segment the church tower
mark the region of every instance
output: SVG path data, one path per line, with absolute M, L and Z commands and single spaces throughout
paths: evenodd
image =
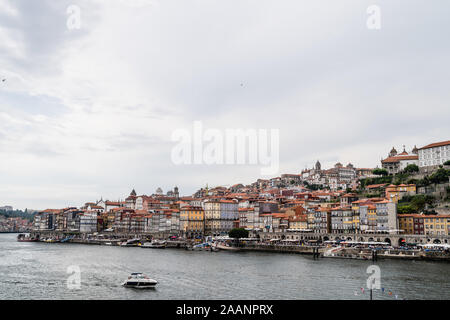
M 318 159 L 315 165 L 315 170 L 317 171 L 321 171 L 321 163 L 319 161 Z
M 389 157 L 392 157 L 397 155 L 397 150 L 393 147 L 390 152 L 389 155 Z

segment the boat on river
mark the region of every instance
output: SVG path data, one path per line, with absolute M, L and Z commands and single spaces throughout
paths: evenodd
M 141 241 L 142 240 L 135 238 L 137 239 L 131 239 L 121 243 L 120 246 L 125 247 L 137 247 Z
M 166 246 L 166 242 L 164 241 L 153 240 L 152 242 L 146 242 L 139 247 L 143 248 L 147 248 L 164 249 Z
M 48 243 L 52 243 L 59 242 L 55 239 L 51 238 L 46 238 L 48 239 L 43 239 L 40 241 Z
M 37 238 L 32 237 L 29 235 L 23 234 L 19 234 L 17 237 L 17 241 L 20 242 L 36 242 L 40 240 Z
M 198 244 L 191 247 L 190 246 L 190 250 L 197 251 L 213 251 L 215 252 L 220 250 L 215 246 L 217 245 L 207 242 L 204 243 Z
M 69 236 L 65 238 L 59 241 L 62 243 L 68 242 L 74 238 L 74 236 Z
M 222 243 L 217 243 L 215 246 L 216 248 L 221 250 L 236 251 L 240 251 L 240 248 L 236 247 L 229 246 L 228 244 Z
M 159 283 L 155 280 L 150 278 L 146 275 L 142 273 L 131 273 L 131 274 L 126 281 L 122 284 L 124 287 L 140 289 L 153 288 Z

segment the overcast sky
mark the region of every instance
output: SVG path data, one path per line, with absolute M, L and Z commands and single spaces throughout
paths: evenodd
M 166 191 L 177 185 L 183 195 L 191 194 L 200 187 L 252 182 L 261 177 L 259 165 L 175 165 L 171 160 L 171 133 L 178 128 L 192 130 L 194 120 L 202 121 L 204 127 L 222 130 L 229 128 L 280 129 L 280 173 L 296 173 L 320 160 L 324 169 L 333 166 L 336 162 L 351 163 L 358 167 L 376 167 L 394 145 L 400 152 L 404 144 L 409 149 L 450 138 L 450 62 L 450 5 L 449 1 L 335 0 L 310 1 L 286 0 L 95 0 L 0 0 L 0 78 L 7 81 L 0 81 L 0 205 L 37 209 L 79 206 L 88 201 L 125 198 L 134 187 L 138 194 L 153 194 L 158 186 Z M 381 8 L 381 30 L 367 29 L 367 8 L 374 3 Z M 81 29 L 68 29 L 66 8 L 76 4 L 81 10 Z

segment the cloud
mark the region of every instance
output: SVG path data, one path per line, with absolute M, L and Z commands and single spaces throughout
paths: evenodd
M 339 161 L 362 167 L 375 167 L 394 144 L 399 149 L 404 144 L 409 148 L 448 139 L 450 111 L 448 107 L 449 43 L 443 40 L 449 27 L 445 0 L 426 4 L 420 1 L 378 1 L 381 11 L 381 30 L 375 31 L 366 28 L 368 1 L 283 2 L 246 0 L 240 1 L 173 0 L 161 1 L 100 1 L 74 0 L 29 2 L 24 0 L 2 1 L 0 13 L 0 77 L 7 77 L 6 83 L 0 83 L 0 170 L 4 191 L 2 200 L 19 207 L 38 208 L 78 205 L 100 197 L 115 199 L 124 197 L 134 186 L 139 193 L 152 193 L 159 185 L 166 191 L 177 184 L 183 194 L 190 194 L 203 185 L 249 183 L 260 177 L 260 166 L 175 166 L 170 160 L 172 131 L 181 128 L 191 130 L 194 120 L 201 120 L 206 128 L 244 128 L 279 129 L 281 172 L 298 172 L 319 159 L 325 168 Z M 66 25 L 68 5 L 77 5 L 81 10 L 81 29 L 69 30 Z

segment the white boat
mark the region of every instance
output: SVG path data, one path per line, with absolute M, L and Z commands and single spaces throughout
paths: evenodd
M 134 247 L 138 246 L 139 242 L 140 244 L 140 239 L 131 239 L 129 240 L 121 243 L 120 246 L 127 247 Z
M 132 273 L 128 278 L 122 285 L 125 287 L 141 289 L 150 288 L 154 288 L 158 283 L 155 279 L 151 279 L 146 275 L 142 273 Z
M 240 251 L 240 248 L 230 246 L 226 244 L 221 243 L 217 243 L 215 247 L 218 249 L 223 250 L 236 251 Z
M 206 242 L 204 243 L 198 244 L 193 246 L 191 249 L 191 250 L 196 251 L 219 251 L 219 249 L 215 246 L 217 245 L 210 243 Z
M 155 241 L 143 243 L 140 247 L 143 248 L 153 248 L 164 249 L 166 247 L 166 243 L 165 241 L 161 241 L 153 240 Z

